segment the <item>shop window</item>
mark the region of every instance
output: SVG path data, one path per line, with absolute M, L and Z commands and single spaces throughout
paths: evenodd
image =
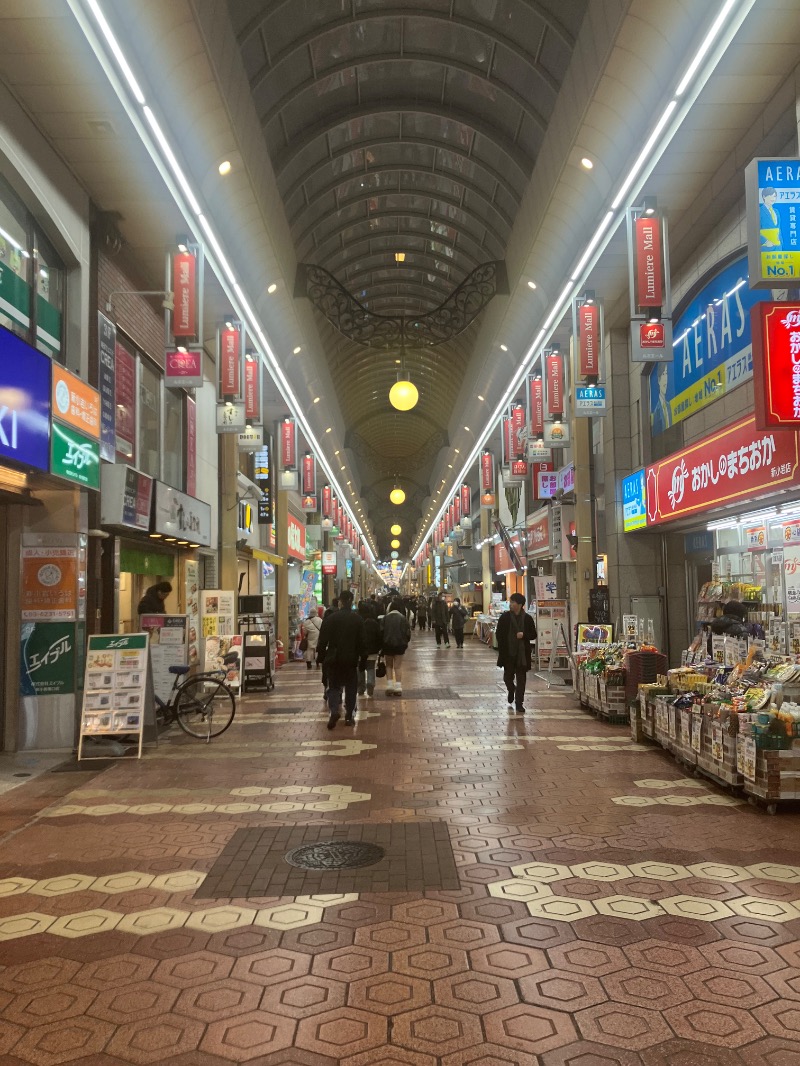
M 36 347 L 60 362 L 64 362 L 62 335 L 65 277 L 65 272 L 50 244 L 40 232 L 35 232 L 35 246 L 33 258 L 33 268 L 36 272 Z
M 29 338 L 31 307 L 30 279 L 31 263 L 27 225 L 27 214 L 22 204 L 4 181 L 0 180 L 0 323 L 25 339 Z
M 183 476 L 183 447 L 184 437 L 183 392 L 176 390 L 164 388 L 164 439 L 163 462 L 163 480 L 168 484 L 182 491 L 184 487 Z
M 160 423 L 160 409 L 161 375 L 145 360 L 140 358 L 139 379 L 139 430 L 138 439 L 139 469 L 155 478 L 161 479 L 160 458 L 161 446 Z

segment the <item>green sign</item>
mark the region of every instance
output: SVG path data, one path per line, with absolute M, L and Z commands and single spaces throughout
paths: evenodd
M 74 693 L 76 673 L 76 641 L 75 622 L 36 622 L 22 624 L 22 652 L 20 687 L 21 695 L 65 695 Z
M 88 651 L 107 650 L 138 649 L 147 649 L 149 637 L 147 633 L 137 633 L 135 634 L 98 635 L 89 637 Z
M 90 488 L 100 490 L 100 459 L 98 442 L 63 424 L 53 421 L 51 437 L 51 459 L 50 470 L 52 474 Z
M 30 324 L 30 286 L 6 263 L 0 262 L 0 311 L 15 321 L 26 327 Z M 6 243 L 0 237 L 0 253 Z

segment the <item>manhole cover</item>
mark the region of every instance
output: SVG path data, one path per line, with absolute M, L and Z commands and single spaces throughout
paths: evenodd
M 295 867 L 308 870 L 352 869 L 374 865 L 385 856 L 385 850 L 376 844 L 361 842 L 335 841 L 322 841 L 296 848 L 285 855 L 285 861 Z

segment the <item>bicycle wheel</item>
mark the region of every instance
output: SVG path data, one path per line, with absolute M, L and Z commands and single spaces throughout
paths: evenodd
M 207 739 L 221 735 L 232 723 L 235 713 L 236 706 L 234 694 L 221 680 L 203 676 L 197 676 L 188 680 L 180 687 L 175 705 L 175 714 L 180 727 L 188 734 L 200 739 Z

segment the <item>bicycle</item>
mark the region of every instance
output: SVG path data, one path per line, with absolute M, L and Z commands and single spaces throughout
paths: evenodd
M 224 681 L 225 668 L 197 674 L 183 681 L 179 680 L 190 672 L 191 667 L 184 665 L 173 665 L 168 668 L 170 673 L 175 675 L 169 699 L 165 702 L 156 696 L 157 713 L 163 717 L 165 724 L 176 721 L 182 730 L 191 736 L 210 742 L 210 738 L 219 736 L 229 728 L 235 716 L 236 704 L 234 693 Z M 224 668 L 238 661 L 238 655 L 231 653 L 223 658 Z M 215 727 L 215 715 L 219 724 Z

